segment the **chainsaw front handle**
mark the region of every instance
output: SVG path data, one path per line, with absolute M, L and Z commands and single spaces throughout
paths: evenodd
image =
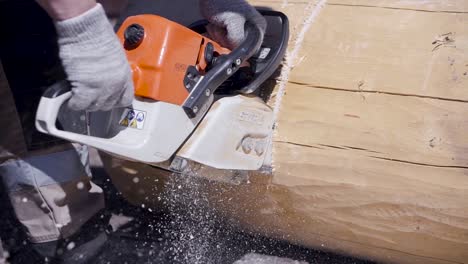
M 258 71 L 255 75 L 253 80 L 246 86 L 239 90 L 240 93 L 245 94 L 249 94 L 253 93 L 269 78 L 273 75 L 280 65 L 285 55 L 289 39 L 289 21 L 287 16 L 281 12 L 270 10 L 261 10 L 257 10 L 268 20 L 268 24 L 263 44 L 259 51 L 257 51 L 257 55 L 260 55 L 264 49 L 268 51 L 267 59 L 262 61 L 262 66 L 255 69 Z M 269 50 L 273 48 L 272 52 Z
M 264 16 L 268 23 L 260 50 L 256 51 L 261 37 L 261 33 L 258 27 L 250 23 L 246 23 L 246 38 L 242 44 L 228 55 L 220 56 L 214 67 L 204 76 L 204 80 L 200 80 L 196 85 L 196 89 L 191 90 L 190 96 L 185 101 L 183 107 L 187 114 L 191 118 L 203 115 L 209 105 L 206 104 L 206 98 L 216 90 L 219 86 L 236 72 L 239 68 L 238 64 L 247 60 L 255 65 L 253 78 L 245 87 L 237 87 L 240 94 L 250 94 L 257 93 L 258 88 L 269 78 L 273 75 L 280 65 L 285 55 L 289 39 L 289 21 L 287 16 L 283 13 L 278 11 L 257 9 L 260 14 Z M 206 33 L 206 26 L 210 23 L 206 20 L 194 22 L 189 28 L 201 34 Z
M 256 49 L 261 40 L 262 34 L 259 28 L 255 25 L 249 22 L 246 22 L 245 31 L 246 36 L 244 41 L 235 49 L 230 54 L 219 56 L 216 61 L 214 66 L 201 78 L 192 90 L 182 107 L 189 117 L 192 118 L 202 115 L 208 110 L 211 97 L 218 87 L 219 87 L 237 71 L 243 63 L 256 53 Z

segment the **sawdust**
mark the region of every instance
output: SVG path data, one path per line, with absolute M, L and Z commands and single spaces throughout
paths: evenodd
M 198 177 L 183 175 L 172 175 L 165 186 L 167 199 L 166 203 L 170 216 L 170 228 L 173 241 L 170 250 L 172 251 L 174 263 L 219 263 L 219 257 L 228 255 L 232 249 L 227 238 L 233 236 L 234 230 L 226 225 L 218 214 L 210 204 L 207 194 L 204 189 L 206 182 Z
M 234 264 L 308 264 L 308 262 L 303 261 L 299 261 L 271 256 L 267 256 L 258 254 L 247 254 L 241 259 L 233 263 Z

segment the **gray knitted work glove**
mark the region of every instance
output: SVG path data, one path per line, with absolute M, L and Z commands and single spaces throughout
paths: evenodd
M 252 6 L 246 0 L 200 0 L 200 10 L 203 16 L 211 23 L 207 28 L 210 37 L 221 45 L 229 49 L 233 49 L 240 45 L 245 38 L 244 31 L 244 26 L 246 21 L 251 22 L 259 28 L 262 34 L 262 37 L 256 48 L 260 48 L 267 25 L 266 21 L 262 15 Z
M 109 22 L 101 5 L 97 3 L 95 7 L 76 17 L 55 23 L 58 36 L 59 52 L 68 80 L 72 86 L 72 96 L 68 104 L 71 109 L 92 111 L 109 110 L 115 107 L 127 106 L 131 104 L 134 92 L 131 70 L 122 46 Z

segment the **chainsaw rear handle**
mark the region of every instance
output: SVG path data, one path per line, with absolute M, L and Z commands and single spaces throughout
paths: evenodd
M 257 26 L 249 22 L 246 22 L 245 31 L 246 36 L 243 42 L 229 54 L 218 57 L 215 64 L 197 83 L 182 106 L 189 118 L 194 118 L 205 113 L 209 109 L 210 98 L 219 86 L 220 86 L 238 70 L 243 62 L 247 60 L 256 53 L 256 49 L 259 45 L 261 38 L 261 31 Z
M 134 128 L 121 129 L 117 134 L 110 137 L 99 137 L 61 130 L 57 128 L 57 121 L 62 107 L 71 97 L 70 85 L 68 81 L 62 81 L 55 84 L 48 89 L 40 101 L 36 115 L 36 127 L 38 131 L 48 134 L 73 142 L 79 143 L 90 146 L 113 155 L 124 157 L 131 157 L 132 160 L 150 164 L 157 164 L 168 161 L 193 130 L 194 126 L 190 121 L 183 110 L 179 106 L 167 103 L 156 104 L 149 102 L 134 100 L 132 106 L 138 109 L 144 109 L 151 118 L 147 118 L 145 122 L 145 129 L 132 129 Z M 165 135 L 171 135 L 169 139 L 163 144 L 158 144 L 158 140 Z M 156 126 L 156 120 L 163 122 L 167 126 Z M 165 112 L 171 112 L 173 115 L 166 115 Z M 176 120 L 181 122 L 170 122 Z
M 127 148 L 129 146 L 122 146 L 117 138 L 104 139 L 61 130 L 56 127 L 56 124 L 61 107 L 70 99 L 72 95 L 70 82 L 64 80 L 56 83 L 48 88 L 44 93 L 40 101 L 36 115 L 36 129 L 41 132 L 55 136 L 70 141 L 92 146 L 102 150 L 114 153 L 124 152 L 129 150 L 121 150 L 122 147 Z

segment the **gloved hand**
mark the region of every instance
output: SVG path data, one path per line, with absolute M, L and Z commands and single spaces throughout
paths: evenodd
M 203 16 L 211 23 L 207 28 L 209 34 L 212 39 L 228 49 L 233 49 L 240 45 L 245 38 L 244 29 L 244 25 L 247 20 L 259 28 L 261 32 L 261 39 L 257 45 L 256 50 L 260 48 L 267 25 L 266 21 L 262 15 L 252 6 L 246 0 L 200 0 L 200 10 Z
M 75 110 L 86 110 L 90 111 L 109 110 L 114 107 L 127 106 L 131 104 L 134 92 L 131 70 L 122 46 L 109 22 L 101 5 L 97 4 L 93 8 L 78 16 L 55 23 L 58 36 L 59 54 L 68 79 L 72 86 L 72 96 L 68 103 L 69 107 Z

